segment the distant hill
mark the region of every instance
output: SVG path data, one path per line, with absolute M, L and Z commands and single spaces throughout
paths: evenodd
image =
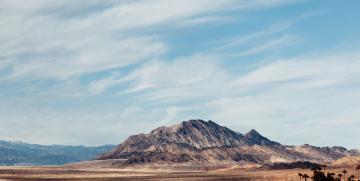
M 73 162 L 76 162 L 93 159 L 93 158 L 102 153 L 107 152 L 114 148 L 114 145 L 107 145 L 96 147 L 74 146 L 70 146 L 54 145 L 46 146 L 34 144 L 30 144 L 19 142 L 14 142 L 0 141 L 0 165 L 60 165 Z
M 140 134 L 131 136 L 113 150 L 98 157 L 99 160 L 116 159 L 123 159 L 127 160 L 120 165 L 145 164 L 167 164 L 171 163 L 175 164 L 179 163 L 200 164 L 245 163 L 252 163 L 263 164 L 281 162 L 309 161 L 318 163 L 323 162 L 330 162 L 343 157 L 357 155 L 357 151 L 350 151 L 342 147 L 318 147 L 309 145 L 293 146 L 282 145 L 263 136 L 254 129 L 245 134 L 241 134 L 226 127 L 219 125 L 212 121 L 194 120 L 190 120 L 168 127 L 160 127 L 152 131 L 148 134 Z
M 275 170 L 292 169 L 308 169 L 319 168 L 323 167 L 323 165 L 306 161 L 302 162 L 303 161 L 298 161 L 296 162 L 286 163 L 282 163 L 266 164 L 257 169 L 262 170 Z
M 344 157 L 337 160 L 332 163 L 332 166 L 337 167 L 345 167 L 343 166 L 356 167 L 358 165 L 360 165 L 360 156 L 351 156 L 347 157 Z

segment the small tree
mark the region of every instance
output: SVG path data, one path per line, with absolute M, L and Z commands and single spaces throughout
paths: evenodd
M 304 174 L 303 176 L 305 180 L 306 181 L 307 179 L 308 177 L 309 179 L 309 175 L 308 174 Z
M 336 174 L 332 172 L 328 173 L 327 174 L 327 181 L 336 181 L 339 179 L 335 178 Z
M 347 171 L 345 170 L 342 171 L 344 178 L 345 181 L 346 179 L 346 175 Z
M 327 165 L 321 165 L 321 167 L 324 171 L 325 175 L 326 173 L 326 171 Z
M 354 181 L 355 180 L 355 176 L 354 175 L 350 175 L 352 176 L 349 176 L 348 181 Z
M 302 180 L 303 173 L 302 175 L 302 173 L 298 173 L 299 178 L 300 176 L 300 181 Z
M 339 179 L 341 180 L 341 179 L 343 175 L 342 174 L 338 174 Z

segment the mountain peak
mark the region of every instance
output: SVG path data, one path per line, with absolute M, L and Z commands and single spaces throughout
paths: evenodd
M 205 121 L 200 119 L 190 119 L 192 120 L 184 121 L 182 122 L 182 126 L 195 127 L 193 128 L 201 129 L 201 128 L 205 129 L 210 127 L 215 129 L 215 128 L 219 129 L 220 128 L 225 128 L 221 126 L 210 120 L 209 121 Z
M 194 127 L 201 125 L 207 125 L 207 122 L 203 120 L 199 119 L 191 119 L 187 121 L 183 121 L 182 124 L 184 126 L 196 126 Z
M 220 127 L 221 126 L 216 123 L 210 120 L 206 121 L 205 121 L 201 119 L 191 119 L 187 121 L 184 121 L 181 123 L 186 124 L 200 125 L 211 126 L 216 126 Z
M 258 137 L 261 136 L 259 132 L 254 129 L 251 129 L 247 134 L 246 132 L 245 136 L 254 136 Z
M 278 146 L 282 145 L 278 143 L 270 140 L 267 138 L 263 136 L 257 131 L 255 129 L 251 129 L 249 132 L 244 135 L 244 136 L 248 142 L 246 143 L 250 144 L 255 145 L 274 146 Z
M 201 119 L 191 119 L 187 121 L 183 121 L 183 122 L 196 123 L 205 123 L 207 122 Z
M 206 121 L 199 119 L 191 119 L 187 121 L 184 121 L 181 123 L 169 126 L 162 126 L 152 130 L 150 134 L 161 134 L 165 133 L 167 134 L 171 133 L 175 133 L 181 129 L 190 129 L 204 130 L 209 127 L 222 127 L 211 121 L 210 120 L 206 122 Z

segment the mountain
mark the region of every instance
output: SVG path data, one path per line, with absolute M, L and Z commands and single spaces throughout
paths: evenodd
M 160 127 L 153 130 L 148 134 L 140 134 L 131 136 L 113 150 L 98 157 L 99 160 L 116 159 L 122 159 L 127 160 L 118 164 L 123 165 L 146 164 L 206 164 L 252 163 L 261 164 L 267 163 L 305 161 L 320 162 L 324 162 L 333 161 L 341 157 L 356 155 L 356 153 L 341 147 L 317 147 L 309 145 L 293 146 L 282 145 L 263 136 L 254 129 L 245 134 L 241 134 L 226 127 L 219 125 L 212 121 L 194 120 L 190 120 L 168 127 Z
M 350 152 L 354 155 L 360 155 L 360 149 L 354 149 L 350 150 Z
M 352 150 L 347 150 L 346 148 L 337 146 L 331 147 L 318 147 L 307 144 L 303 144 L 305 145 L 296 146 L 292 146 L 291 148 L 300 153 L 309 157 L 319 158 L 323 161 L 327 162 L 331 162 L 337 159 L 344 157 L 356 155 L 358 154 L 352 152 Z
M 107 152 L 115 147 L 114 145 L 107 145 L 96 147 L 74 146 L 70 146 L 54 145 L 46 146 L 34 144 L 30 144 L 19 142 L 14 142 L 0 141 L 0 165 L 60 165 L 68 163 L 89 160 L 93 158 L 102 153 Z

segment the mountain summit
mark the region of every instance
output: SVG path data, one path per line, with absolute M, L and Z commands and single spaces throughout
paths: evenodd
M 258 163 L 297 161 L 318 161 L 316 162 L 331 161 L 346 156 L 352 155 L 353 152 L 336 148 L 321 148 L 308 145 L 298 147 L 282 145 L 263 136 L 253 129 L 244 135 L 211 121 L 206 121 L 195 119 L 194 120 L 184 121 L 178 124 L 167 127 L 160 127 L 153 130 L 148 134 L 140 134 L 131 136 L 118 146 L 111 152 L 101 155 L 98 159 L 125 159 L 125 164 L 142 164 L 149 163 L 153 164 L 166 163 L 195 163 L 208 164 L 231 163 L 241 162 Z
M 245 138 L 248 142 L 248 144 L 252 145 L 256 145 L 271 146 L 281 146 L 281 144 L 270 140 L 267 138 L 263 136 L 254 129 L 252 129 L 252 130 L 245 134 L 244 136 Z

